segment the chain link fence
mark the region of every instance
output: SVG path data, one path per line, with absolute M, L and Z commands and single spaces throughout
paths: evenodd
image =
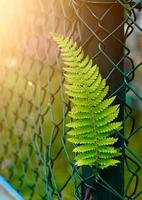
M 61 199 L 65 200 L 80 199 L 90 200 L 95 199 L 142 199 L 142 147 L 141 143 L 142 139 L 141 131 L 142 125 L 142 97 L 141 93 L 142 75 L 142 20 L 140 17 L 141 0 L 137 2 L 120 0 L 112 1 L 76 0 L 15 0 L 7 2 L 1 0 L 0 5 L 0 81 L 0 164 L 1 174 L 22 194 L 25 199 L 37 200 L 44 199 L 52 200 Z M 64 79 L 62 71 L 62 62 L 59 56 L 59 51 L 50 36 L 50 32 L 57 32 L 73 38 L 78 42 L 100 67 L 101 72 L 111 87 L 111 95 L 117 95 L 117 100 L 121 105 L 121 112 L 119 117 L 124 123 L 124 130 L 118 134 L 120 141 L 120 147 L 123 153 L 121 164 L 114 169 L 112 168 L 100 173 L 98 182 L 97 183 L 91 169 L 85 168 L 81 169 L 76 167 L 73 160 L 72 145 L 66 141 L 66 123 L 68 120 L 68 111 L 70 108 L 70 104 L 64 92 Z M 106 196 L 100 196 L 103 191 Z M 123 186 L 123 175 L 125 180 Z

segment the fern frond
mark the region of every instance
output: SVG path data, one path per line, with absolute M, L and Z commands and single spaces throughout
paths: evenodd
M 90 59 L 88 55 L 86 57 L 81 47 L 77 48 L 77 44 L 68 38 L 61 36 L 57 34 L 53 34 L 53 40 L 57 43 L 61 50 L 61 54 L 64 60 L 64 64 L 67 65 L 64 69 L 65 83 L 65 90 L 70 99 L 72 107 L 69 115 L 72 119 L 71 123 L 66 125 L 72 129 L 68 133 L 69 138 L 68 139 L 69 142 L 76 144 L 76 146 L 73 151 L 77 154 L 75 158 L 77 166 L 87 165 L 94 166 L 97 168 L 103 169 L 110 166 L 115 166 L 119 161 L 113 158 L 120 156 L 120 154 L 117 149 L 113 146 L 117 141 L 119 139 L 112 137 L 114 133 L 121 129 L 122 122 L 113 122 L 117 117 L 119 113 L 119 105 L 112 105 L 116 97 L 106 98 L 109 88 L 106 84 L 106 80 L 102 78 L 101 74 L 99 72 L 99 67 L 96 65 L 94 65 L 92 59 Z

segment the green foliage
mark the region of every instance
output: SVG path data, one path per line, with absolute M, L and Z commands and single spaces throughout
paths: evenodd
M 94 166 L 101 169 L 106 168 L 109 166 L 115 165 L 120 162 L 114 158 L 120 155 L 117 149 L 113 146 L 117 139 L 117 138 L 112 137 L 112 134 L 121 129 L 121 122 L 114 122 L 118 115 L 119 111 L 119 105 L 111 105 L 115 99 L 115 97 L 104 99 L 108 93 L 109 88 L 106 84 L 106 80 L 102 78 L 97 65 L 93 65 L 93 61 L 89 57 L 84 55 L 82 48 L 77 48 L 77 44 L 68 38 L 66 38 L 57 34 L 53 34 L 53 39 L 58 45 L 61 50 L 61 55 L 63 56 L 64 62 L 67 67 L 64 67 L 64 74 L 66 82 L 65 86 L 67 95 L 68 95 L 72 104 L 72 108 L 69 114 L 71 118 L 71 122 L 66 126 L 72 129 L 68 133 L 69 137 L 70 136 L 67 140 L 75 144 L 74 153 L 75 151 L 76 155 L 75 159 L 78 166 L 87 165 Z

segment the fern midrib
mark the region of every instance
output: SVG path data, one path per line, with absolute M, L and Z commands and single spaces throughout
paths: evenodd
M 81 83 L 85 91 L 86 96 L 88 100 L 88 102 L 91 102 L 91 104 L 93 112 L 92 113 L 94 114 L 91 114 L 92 118 L 91 120 L 92 120 L 94 134 L 95 148 L 96 146 L 95 152 L 96 150 L 96 170 L 98 167 L 99 162 L 98 161 L 99 157 L 98 144 L 98 140 L 96 130 L 96 122 L 95 111 L 95 107 L 93 106 L 93 102 L 92 98 L 89 97 L 92 95 L 90 91 L 90 87 L 86 87 L 86 85 L 84 84 L 86 81 L 84 72 L 83 74 L 81 69 L 80 71 L 80 68 L 78 60 L 75 60 L 75 62 L 76 62 L 78 66 L 77 68 L 78 74 L 81 76 L 79 77 L 83 77 Z

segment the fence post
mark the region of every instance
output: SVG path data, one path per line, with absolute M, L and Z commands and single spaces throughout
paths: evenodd
M 77 0 L 78 4 L 73 5 L 77 16 L 79 20 L 80 33 L 81 37 L 81 42 L 86 53 L 87 53 L 94 59 L 94 63 L 97 63 L 100 68 L 100 70 L 104 77 L 108 77 L 107 82 L 110 86 L 112 93 L 116 91 L 115 95 L 120 98 L 117 98 L 116 103 L 120 103 L 120 110 L 119 121 L 123 121 L 124 117 L 124 107 L 123 107 L 125 100 L 125 88 L 121 87 L 124 83 L 124 77 L 123 73 L 124 69 L 123 65 L 124 45 L 124 11 L 122 6 L 114 0 L 108 0 L 102 2 L 102 0 L 97 1 L 78 1 Z M 90 200 L 117 200 L 122 198 L 102 186 L 98 183 L 95 183 L 94 179 L 91 178 L 84 182 L 82 191 L 83 199 Z M 121 162 L 117 167 L 111 167 L 101 172 L 100 173 L 101 177 L 115 190 L 116 190 L 119 195 L 123 196 L 124 188 L 124 165 L 122 159 Z M 93 171 L 90 167 L 83 167 L 83 178 L 87 178 L 92 175 Z M 123 141 L 120 137 L 118 146 L 123 146 Z M 92 185 L 93 189 L 90 189 Z M 90 185 L 90 187 L 86 185 Z

